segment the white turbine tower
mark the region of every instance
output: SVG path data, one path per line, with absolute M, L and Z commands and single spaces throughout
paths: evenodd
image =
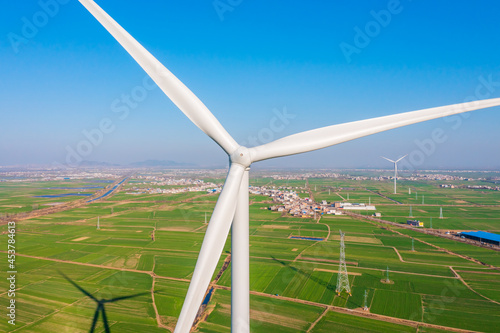
M 397 194 L 397 171 L 398 171 L 397 167 L 397 163 L 407 156 L 408 155 L 404 155 L 404 156 L 395 161 L 382 156 L 380 156 L 390 162 L 394 163 L 395 172 L 394 177 L 394 194 Z
M 190 331 L 222 252 L 229 232 L 232 227 L 232 305 L 231 327 L 233 332 L 249 332 L 249 168 L 252 163 L 268 159 L 312 151 L 388 130 L 437 118 L 500 105 L 500 98 L 439 107 L 403 113 L 320 128 L 285 137 L 257 147 L 249 148 L 239 145 L 207 108 L 190 90 L 92 0 L 79 0 L 87 9 L 111 34 L 141 66 L 172 101 L 191 121 L 211 138 L 229 155 L 230 167 L 224 186 L 211 216 L 185 300 L 175 329 L 175 333 L 185 333 Z

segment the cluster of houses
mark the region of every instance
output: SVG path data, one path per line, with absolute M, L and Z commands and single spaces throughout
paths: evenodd
M 343 215 L 343 210 L 376 210 L 375 206 L 362 204 L 343 202 L 339 202 L 329 203 L 324 200 L 320 203 L 317 203 L 309 197 L 301 198 L 296 191 L 278 188 L 256 187 L 250 187 L 250 193 L 255 194 L 269 196 L 274 203 L 268 209 L 272 211 L 284 212 L 296 217 L 313 217 L 317 215 L 327 214 L 332 215 Z
M 173 186 L 184 185 L 193 185 L 197 186 L 198 185 L 202 186 L 207 184 L 201 179 L 182 178 L 178 179 L 172 177 L 162 177 L 154 176 L 147 175 L 149 176 L 137 176 L 136 179 L 144 179 L 149 182 L 143 182 L 142 184 L 154 185 L 159 186 L 170 186 L 175 185 Z
M 295 173 L 289 174 L 274 174 L 270 176 L 275 180 L 306 180 L 309 178 L 340 178 L 344 176 L 344 175 L 337 173 L 325 172 L 322 172 L 318 173 L 311 173 L 293 174 Z
M 499 186 L 493 187 L 495 186 L 483 185 L 470 185 L 466 187 L 469 189 L 484 189 L 489 190 L 500 191 L 500 187 Z
M 441 181 L 445 180 L 446 181 L 454 180 L 465 181 L 474 180 L 471 178 L 467 178 L 462 176 L 458 176 L 451 174 L 446 174 L 426 173 L 416 173 L 406 179 L 413 180 L 432 180 L 437 181 L 435 180 Z
M 500 191 L 500 187 L 499 186 L 479 185 L 469 185 L 465 186 L 465 185 L 460 186 L 451 184 L 441 184 L 440 187 L 443 188 L 458 188 L 477 189 L 482 189 L 487 190 Z
M 172 194 L 190 192 L 196 192 L 219 193 L 222 189 L 222 185 L 215 184 L 210 182 L 206 183 L 202 180 L 198 179 L 188 179 L 190 178 L 182 179 L 166 178 L 160 179 L 147 183 L 143 182 L 143 184 L 153 185 L 160 186 L 176 186 L 164 188 L 158 187 L 150 187 L 146 188 L 142 187 L 131 187 L 132 192 L 128 192 L 125 194 Z
M 269 176 L 276 180 L 306 180 L 309 178 L 323 178 L 338 179 L 353 180 L 357 181 L 362 180 L 366 180 L 385 181 L 394 178 L 391 176 L 380 176 L 372 177 L 360 175 L 354 175 L 342 173 L 328 172 L 323 172 L 308 173 L 296 174 L 274 174 Z M 420 173 L 414 172 L 408 176 L 401 175 L 397 178 L 401 179 L 417 181 L 425 180 L 440 181 L 461 181 L 486 180 L 483 178 L 474 178 L 459 176 L 451 174 L 427 173 Z M 373 171 L 372 169 L 367 171 Z

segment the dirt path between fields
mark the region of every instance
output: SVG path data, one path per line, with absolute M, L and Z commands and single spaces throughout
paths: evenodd
M 366 188 L 365 189 L 365 190 L 386 199 L 394 202 L 395 203 L 399 205 L 403 204 L 402 203 L 396 200 L 386 196 L 378 192 L 370 190 Z
M 299 299 L 280 296 L 276 296 L 269 294 L 253 291 L 249 292 L 254 295 L 298 303 L 324 308 L 326 311 L 330 311 L 374 319 L 382 321 L 405 325 L 418 328 L 419 327 L 425 327 L 455 332 L 476 332 L 478 331 L 473 331 L 438 325 L 397 318 L 376 314 L 370 313 L 366 311 L 353 309 L 348 309 L 336 306 L 313 302 Z M 215 289 L 231 290 L 230 287 L 215 285 Z M 321 316 L 325 315 L 323 312 Z
M 392 247 L 398 256 L 401 262 L 415 264 L 426 265 L 441 266 L 439 267 L 447 266 L 442 264 L 429 263 L 423 262 L 419 262 L 404 260 L 399 252 L 396 247 Z M 455 267 L 465 267 L 463 266 L 458 266 L 458 265 Z
M 326 238 L 325 239 L 327 242 L 329 239 L 331 234 L 331 230 L 329 225 L 324 223 L 321 223 L 321 224 L 326 226 L 328 230 L 328 234 Z M 318 224 L 321 218 L 321 214 L 320 217 L 317 222 Z
M 324 240 L 320 240 L 313 243 L 300 252 L 294 260 L 294 262 L 302 258 L 301 255 L 307 250 L 311 247 L 323 241 Z M 323 215 L 319 215 L 318 219 L 317 219 L 316 223 L 321 224 L 326 226 L 328 230 L 328 234 L 326 238 L 325 239 L 326 241 L 330 238 L 331 232 L 330 228 L 328 224 L 320 223 L 318 222 L 321 220 L 322 216 Z
M 393 247 L 394 250 L 398 256 L 401 262 L 405 262 L 401 255 L 400 254 L 396 247 Z
M 316 306 L 325 308 L 327 310 L 355 315 L 365 317 L 369 317 L 380 320 L 390 322 L 408 325 L 416 327 L 421 326 L 442 329 L 457 332 L 472 332 L 470 331 L 412 321 L 368 313 L 363 311 L 352 310 L 334 306 L 303 300 L 280 296 L 276 296 L 254 291 L 249 292 L 254 295 L 262 296 Z M 156 278 L 185 282 L 191 282 L 188 279 L 160 276 L 151 271 L 146 271 L 134 269 L 120 268 L 94 264 L 76 262 L 59 259 L 49 258 L 29 255 L 17 254 L 19 256 L 62 263 L 115 270 L 147 274 L 153 278 L 152 295 L 158 326 L 171 331 L 172 328 L 163 324 L 155 304 L 153 291 Z M 221 286 L 216 284 L 224 271 L 228 268 L 230 261 L 230 256 L 228 256 L 216 279 L 211 283 L 210 287 L 217 289 L 231 290 L 230 287 Z M 486 299 L 495 303 L 500 304 L 478 293 L 463 281 L 456 271 L 452 270 L 457 278 L 461 280 L 467 287 L 477 294 Z M 198 323 L 206 319 L 206 316 L 202 316 Z M 0 251 L 2 253 L 6 253 L 6 251 Z M 416 274 L 419 275 L 426 275 L 424 274 Z
M 480 293 L 472 288 L 453 268 L 454 267 L 449 266 L 450 269 L 459 280 L 469 289 L 476 294 L 485 299 L 496 304 L 499 304 L 500 306 L 500 303 L 485 296 Z
M 111 269 L 112 270 L 132 272 L 146 274 L 150 275 L 150 276 L 162 279 L 166 279 L 176 281 L 186 282 L 190 282 L 190 279 L 179 278 L 169 277 L 157 275 L 151 271 L 146 271 L 134 269 L 121 268 L 103 265 L 94 264 L 77 262 L 59 259 L 43 257 L 21 254 L 17 253 L 16 256 L 26 257 L 31 258 L 42 260 L 50 261 L 69 264 L 99 268 Z M 0 253 L 7 253 L 7 251 L 0 251 Z
M 317 320 L 312 323 L 309 328 L 306 332 L 306 333 L 310 333 L 321 319 L 328 313 L 329 309 L 327 308 L 325 308 L 325 309 L 321 315 L 317 318 Z
M 494 275 L 500 275 L 500 273 L 492 272 L 472 271 L 463 270 L 457 269 L 456 272 L 463 273 L 472 273 L 477 274 Z M 456 265 L 455 267 L 457 267 Z
M 153 306 L 158 327 L 168 330 L 169 332 L 173 332 L 173 328 L 167 326 L 162 323 L 161 317 L 158 311 L 155 300 L 155 287 L 156 279 L 157 275 L 154 273 L 154 269 L 156 264 L 155 256 L 154 258 L 152 270 L 151 269 L 152 283 L 151 294 Z
M 300 257 L 302 258 L 297 258 L 293 260 L 289 259 L 276 259 L 282 262 L 286 262 L 295 263 L 300 262 L 300 263 L 304 262 L 311 263 L 319 262 L 319 264 L 327 266 L 333 266 L 338 267 L 339 261 L 323 259 L 319 259 L 304 257 Z M 405 274 L 412 275 L 433 277 L 449 279 L 456 279 L 456 277 L 449 276 L 435 275 L 430 274 L 399 271 L 391 270 L 392 273 Z M 352 267 L 361 270 L 365 270 L 385 272 L 386 269 L 373 268 L 367 267 Z M 250 258 L 259 259 L 271 260 L 269 257 L 250 256 Z M 357 262 L 346 262 L 346 264 L 352 264 L 353 266 L 357 266 Z M 435 264 L 442 267 L 446 267 L 446 265 L 441 265 Z
M 436 233 L 427 231 L 421 229 L 410 227 L 406 225 L 388 221 L 380 219 L 372 218 L 372 217 L 350 212 L 345 212 L 345 214 L 365 221 L 380 228 L 382 226 L 375 224 L 378 223 L 386 224 L 400 228 L 407 229 L 431 235 L 448 239 L 462 242 L 462 240 L 460 239 L 445 237 Z M 481 262 L 481 261 L 471 257 L 453 252 L 449 250 L 430 243 L 415 237 L 410 236 L 402 233 L 396 230 L 389 228 L 385 228 L 385 229 L 402 236 L 409 238 L 413 238 L 418 241 L 422 243 L 437 249 L 442 252 L 444 252 L 478 264 L 492 268 L 500 271 L 500 268 L 486 263 Z

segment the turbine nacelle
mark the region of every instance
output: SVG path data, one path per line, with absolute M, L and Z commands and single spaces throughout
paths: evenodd
M 238 164 L 244 166 L 242 167 L 248 168 L 253 162 L 252 150 L 249 148 L 240 145 L 236 150 L 229 155 L 231 164 Z

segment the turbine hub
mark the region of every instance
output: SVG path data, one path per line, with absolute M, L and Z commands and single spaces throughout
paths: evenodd
M 230 156 L 231 163 L 234 163 L 239 164 L 245 167 L 249 167 L 251 165 L 252 161 L 250 151 L 249 149 L 243 146 L 239 146 Z

